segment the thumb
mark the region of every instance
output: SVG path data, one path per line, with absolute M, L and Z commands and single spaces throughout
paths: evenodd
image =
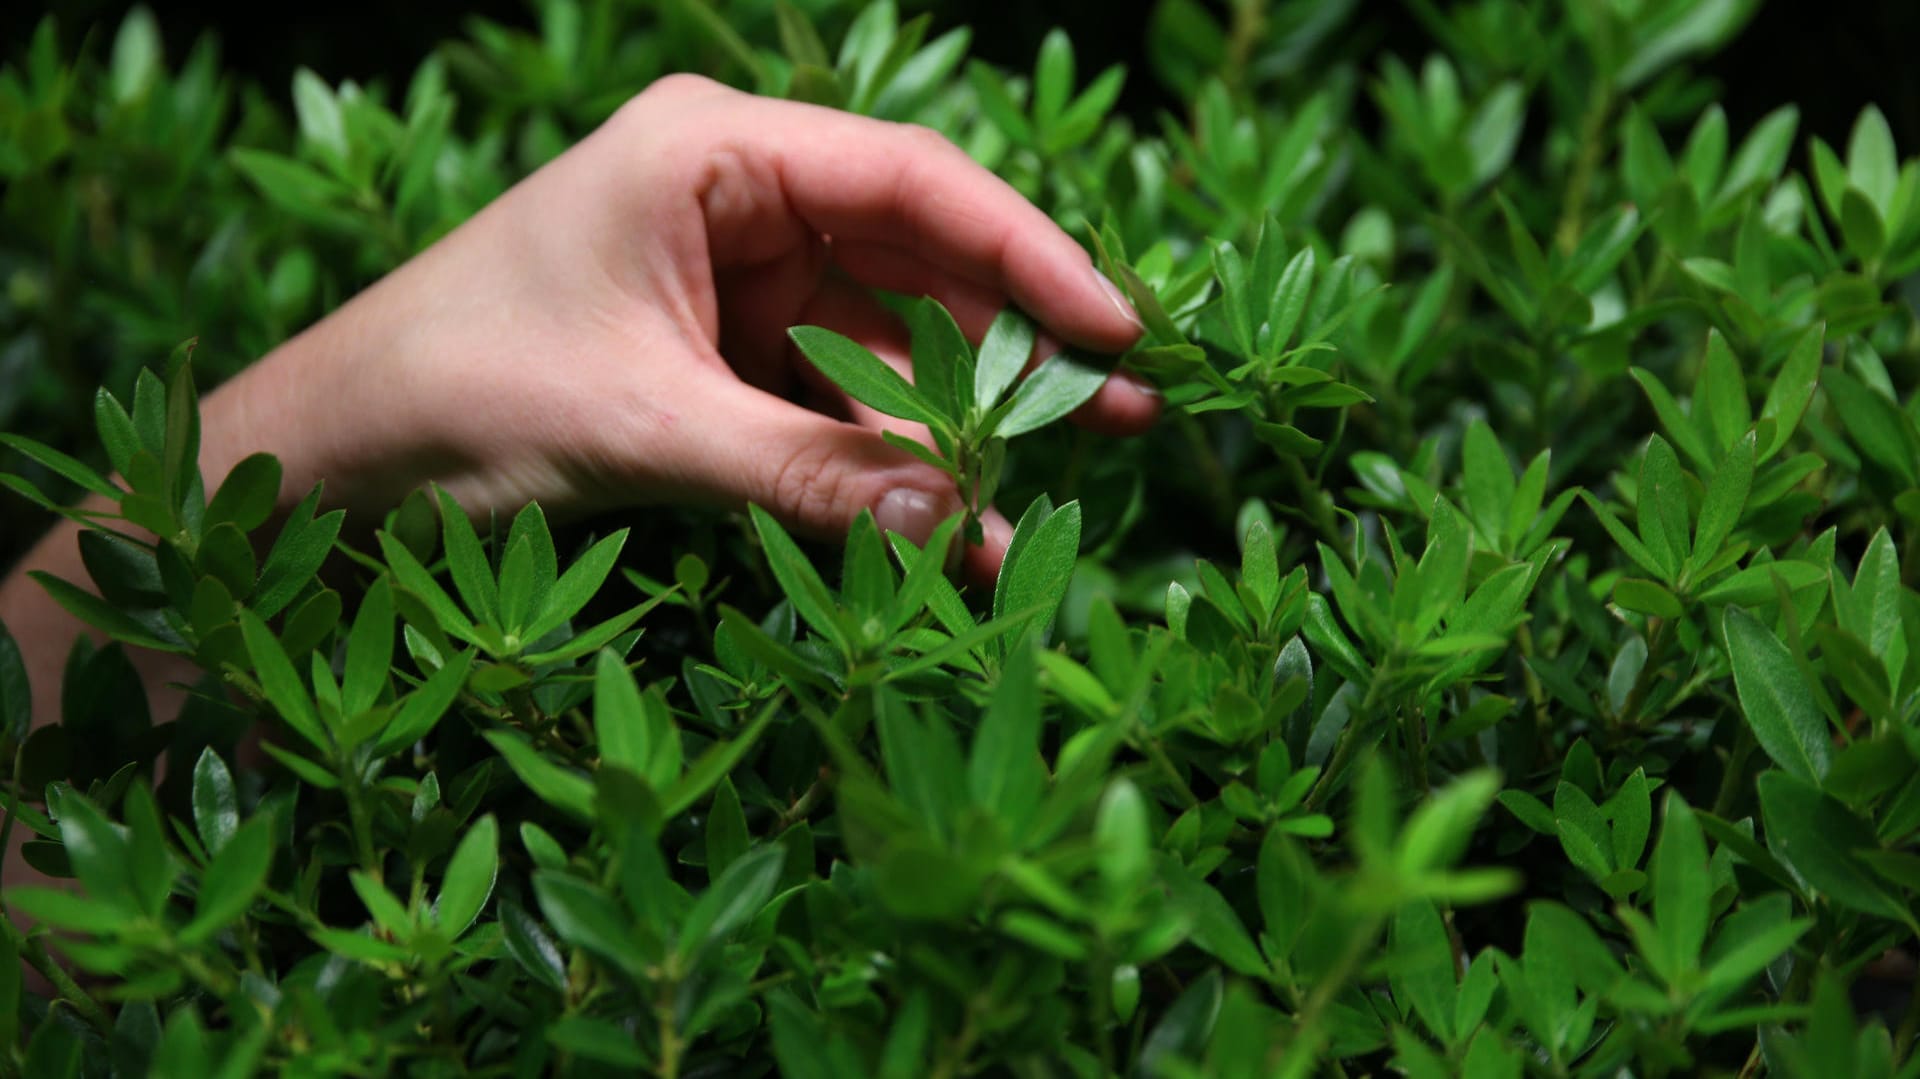
M 732 504 L 758 503 L 791 529 L 816 538 L 842 541 L 861 509 L 871 510 L 879 527 L 923 545 L 941 521 L 963 510 L 950 476 L 883 441 L 874 430 L 816 413 L 732 379 L 714 380 L 687 417 L 685 476 L 704 494 Z

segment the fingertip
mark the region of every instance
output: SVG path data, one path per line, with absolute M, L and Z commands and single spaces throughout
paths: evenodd
M 1164 405 L 1164 399 L 1156 387 L 1142 376 L 1129 371 L 1116 371 L 1087 402 L 1068 416 L 1071 421 L 1084 428 L 1100 434 L 1119 436 L 1137 435 L 1151 428 L 1158 419 Z

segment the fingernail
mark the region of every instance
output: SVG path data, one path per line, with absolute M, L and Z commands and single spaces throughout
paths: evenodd
M 934 496 L 922 490 L 911 488 L 900 488 L 887 492 L 874 508 L 875 523 L 885 532 L 896 532 L 917 544 L 925 544 L 943 517 L 938 501 Z
M 1140 376 L 1129 373 L 1124 373 L 1117 380 L 1141 396 L 1155 402 L 1163 401 L 1163 396 L 1158 387 Z
M 1090 271 L 1102 290 L 1116 310 L 1131 324 L 1138 329 L 1145 329 L 1139 316 L 1120 288 L 1094 267 L 1090 267 Z

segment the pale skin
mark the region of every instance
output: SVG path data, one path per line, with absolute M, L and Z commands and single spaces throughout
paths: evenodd
M 577 146 L 525 180 L 451 234 L 203 399 L 201 467 L 211 486 L 245 455 L 265 449 L 283 462 L 283 509 L 324 480 L 327 502 L 366 522 L 424 483 L 441 483 L 474 515 L 510 514 L 532 499 L 558 517 L 645 503 L 761 504 L 800 534 L 838 539 L 864 508 L 883 526 L 919 541 L 961 505 L 948 476 L 882 441 L 880 430 L 925 434 L 846 399 L 796 354 L 785 334 L 793 324 L 824 325 L 854 338 L 906 371 L 906 334 L 864 286 L 939 298 L 974 340 L 1009 302 L 1046 327 L 1036 361 L 1058 340 L 1101 353 L 1121 352 L 1140 336 L 1138 319 L 1077 244 L 1040 211 L 933 131 L 751 96 L 693 76 L 660 80 Z M 48 534 L 0 585 L 0 612 L 27 659 L 38 724 L 56 718 L 60 666 L 79 627 L 25 573 L 36 568 L 85 583 L 70 524 Z M 1110 435 L 1139 432 L 1155 421 L 1161 401 L 1143 381 L 1121 372 L 1072 418 Z M 982 544 L 963 554 L 969 576 L 990 580 L 1011 536 L 1006 518 L 989 511 Z M 192 674 L 163 656 L 138 659 L 154 687 Z

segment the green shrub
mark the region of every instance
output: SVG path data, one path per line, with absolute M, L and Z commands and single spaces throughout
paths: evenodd
M 1915 940 L 1920 818 L 1920 411 L 1911 287 L 1920 263 L 1920 171 L 1869 107 L 1842 151 L 1798 136 L 1792 105 L 1736 133 L 1692 66 L 1739 31 L 1751 1 L 1411 4 L 1434 52 L 1357 65 L 1351 0 L 1249 0 L 1224 24 L 1191 0 L 1163 0 L 1148 27 L 1152 72 L 1078 71 L 1068 38 L 1050 35 L 1029 73 L 968 62 L 969 35 L 873 5 L 541 0 L 537 36 L 482 23 L 429 58 L 405 90 L 296 77 L 288 111 L 223 76 L 211 43 L 170 69 L 145 12 L 75 58 L 49 22 L 0 78 L 0 412 L 20 494 L 50 512 L 82 488 L 118 502 L 82 541 L 99 595 L 47 578 L 54 596 L 119 643 L 74 649 L 61 724 L 32 733 L 17 652 L 0 638 L 0 748 L 12 765 L 5 819 L 41 870 L 79 877 L 85 899 L 15 886 L 5 904 L 61 930 L 8 931 L 0 950 L 0 1075 L 424 1074 L 884 1075 L 1914 1075 L 1920 1006 L 1884 1011 L 1865 969 Z M 140 369 L 196 333 L 201 379 L 225 374 L 445 231 L 671 67 L 943 131 L 1089 242 L 1149 326 L 1127 363 L 1162 384 L 1169 414 L 1152 435 L 1125 444 L 1051 425 L 1084 380 L 1074 367 L 1002 413 L 958 390 L 877 386 L 860 355 L 803 330 L 800 343 L 854 392 L 930 414 L 957 483 L 1024 513 L 993 594 L 957 591 L 941 570 L 955 520 L 924 551 L 859 522 L 841 553 L 800 548 L 769 518 L 662 513 L 553 532 L 536 506 L 475 532 L 450 500 L 422 493 L 356 530 L 313 499 L 269 522 L 278 466 L 260 456 L 224 478 L 197 475 L 193 375 L 184 359 Z M 207 672 L 179 720 L 155 729 L 122 643 L 187 654 Z M 1112 112 L 1123 78 L 1158 78 L 1184 105 L 1143 130 Z M 915 336 L 941 371 L 998 372 L 919 308 Z M 17 955 L 56 981 L 55 999 L 22 993 Z M 235 744 L 260 724 L 268 760 L 243 765 Z M 117 536 L 121 520 L 168 538 L 154 545 Z

